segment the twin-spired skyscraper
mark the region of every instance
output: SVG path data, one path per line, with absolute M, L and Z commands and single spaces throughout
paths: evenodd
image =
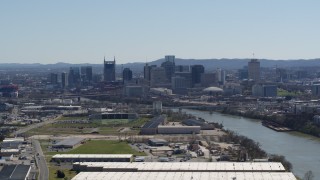
M 115 68 L 116 64 L 115 57 L 113 61 L 106 61 L 104 57 L 104 81 L 106 82 L 110 82 L 115 81 L 116 77 L 115 79 L 116 76 L 115 75 Z

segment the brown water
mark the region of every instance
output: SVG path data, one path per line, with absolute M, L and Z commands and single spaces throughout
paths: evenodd
M 262 148 L 268 153 L 272 154 L 276 154 L 283 155 L 292 163 L 293 167 L 293 173 L 299 177 L 303 177 L 306 172 L 310 170 L 314 173 L 314 179 L 320 179 L 320 138 L 318 138 L 300 133 L 296 132 L 277 132 L 265 127 L 261 125 L 261 121 L 247 118 L 216 113 L 211 114 L 208 112 L 192 110 L 186 109 L 182 111 L 202 118 L 209 122 L 217 122 L 223 124 L 224 128 L 237 132 L 238 134 L 246 136 L 260 143 Z

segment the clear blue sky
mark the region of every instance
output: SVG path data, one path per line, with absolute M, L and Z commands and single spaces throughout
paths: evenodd
M 53 1 L 39 0 L 1 0 L 0 5 L 0 63 L 11 62 L 32 63 L 36 62 L 45 63 L 55 63 L 61 61 L 72 63 L 102 63 L 104 54 L 108 60 L 116 56 L 117 63 L 125 63 L 135 61 L 143 62 L 161 58 L 168 54 L 172 54 L 179 58 L 251 58 L 254 51 L 256 58 L 284 59 L 311 58 L 320 58 L 319 46 L 320 40 L 320 0 L 196 0 L 111 0 L 57 0 Z

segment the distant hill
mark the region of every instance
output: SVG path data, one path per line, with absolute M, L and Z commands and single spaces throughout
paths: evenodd
M 230 69 L 238 69 L 243 67 L 247 65 L 247 64 L 250 59 L 181 59 L 177 58 L 175 61 L 176 65 L 191 65 L 200 64 L 204 66 L 209 71 L 213 70 L 217 68 Z M 93 68 L 101 72 L 103 67 L 102 63 L 100 64 L 92 64 L 88 63 L 84 64 L 73 64 L 60 62 L 55 64 L 45 64 L 35 63 L 31 64 L 9 63 L 4 63 L 0 64 L 0 69 L 18 69 L 16 68 L 36 69 L 40 68 L 45 69 L 63 69 L 67 70 L 70 66 L 81 66 L 88 65 L 93 66 Z M 285 68 L 296 67 L 320 67 L 320 59 L 298 60 L 278 60 L 258 59 L 261 63 L 261 67 L 281 67 Z M 123 67 L 127 67 L 131 68 L 135 72 L 143 72 L 143 66 L 146 64 L 141 62 L 135 62 L 137 63 L 118 64 L 116 69 L 119 73 Z M 164 59 L 162 58 L 148 63 L 151 65 L 155 65 L 160 66 Z
M 216 68 L 229 69 L 239 69 L 247 65 L 250 60 L 251 59 L 181 59 L 177 58 L 176 60 L 175 58 L 175 64 L 178 65 L 194 65 L 199 64 L 203 65 L 206 69 L 210 71 L 216 69 Z M 317 66 L 320 67 L 320 59 L 300 60 L 275 60 L 259 59 L 260 63 L 261 63 L 261 67 L 279 67 L 283 68 L 302 67 L 313 67 Z M 123 66 L 125 67 L 129 67 L 134 70 L 136 70 L 143 71 L 143 67 L 146 63 L 132 63 L 128 64 L 124 64 Z M 164 59 L 159 59 L 148 63 L 151 65 L 155 65 L 160 66 L 163 61 L 164 63 Z

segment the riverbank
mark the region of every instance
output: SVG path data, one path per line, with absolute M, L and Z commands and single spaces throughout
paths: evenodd
M 315 125 L 311 122 L 312 118 L 312 115 L 304 115 L 286 114 L 281 116 L 273 114 L 274 115 L 262 115 L 257 112 L 245 111 L 247 112 L 241 112 L 231 109 L 224 107 L 226 108 L 217 108 L 211 109 L 207 107 L 202 107 L 200 106 L 196 108 L 189 108 L 192 109 L 202 111 L 211 112 L 209 113 L 215 112 L 242 117 L 259 120 L 259 121 L 264 122 L 267 124 L 269 124 L 265 127 L 267 127 L 276 131 L 281 131 L 279 132 L 288 131 L 296 131 L 309 135 L 319 138 L 320 138 L 320 127 L 319 127 Z M 269 126 L 270 123 L 271 126 Z
M 182 109 L 182 112 L 185 113 L 202 118 L 209 122 L 213 122 L 218 123 L 223 125 L 225 129 L 233 131 L 240 135 L 245 136 L 259 143 L 262 149 L 266 151 L 269 154 L 280 154 L 285 156 L 287 160 L 291 162 L 293 166 L 292 172 L 299 177 L 303 177 L 306 172 L 310 170 L 314 173 L 316 179 L 320 178 L 320 173 L 318 169 L 320 166 L 320 160 L 318 157 L 318 153 L 317 149 L 320 149 L 320 139 L 312 136 L 300 133 L 295 131 L 289 132 L 277 132 L 263 126 L 262 125 L 260 120 L 242 117 L 214 112 L 210 113 L 206 111 L 202 111 L 187 109 Z
M 280 124 L 273 122 L 266 121 L 262 121 L 262 125 L 275 131 L 279 132 L 283 132 L 294 131 L 291 129 L 280 125 Z

